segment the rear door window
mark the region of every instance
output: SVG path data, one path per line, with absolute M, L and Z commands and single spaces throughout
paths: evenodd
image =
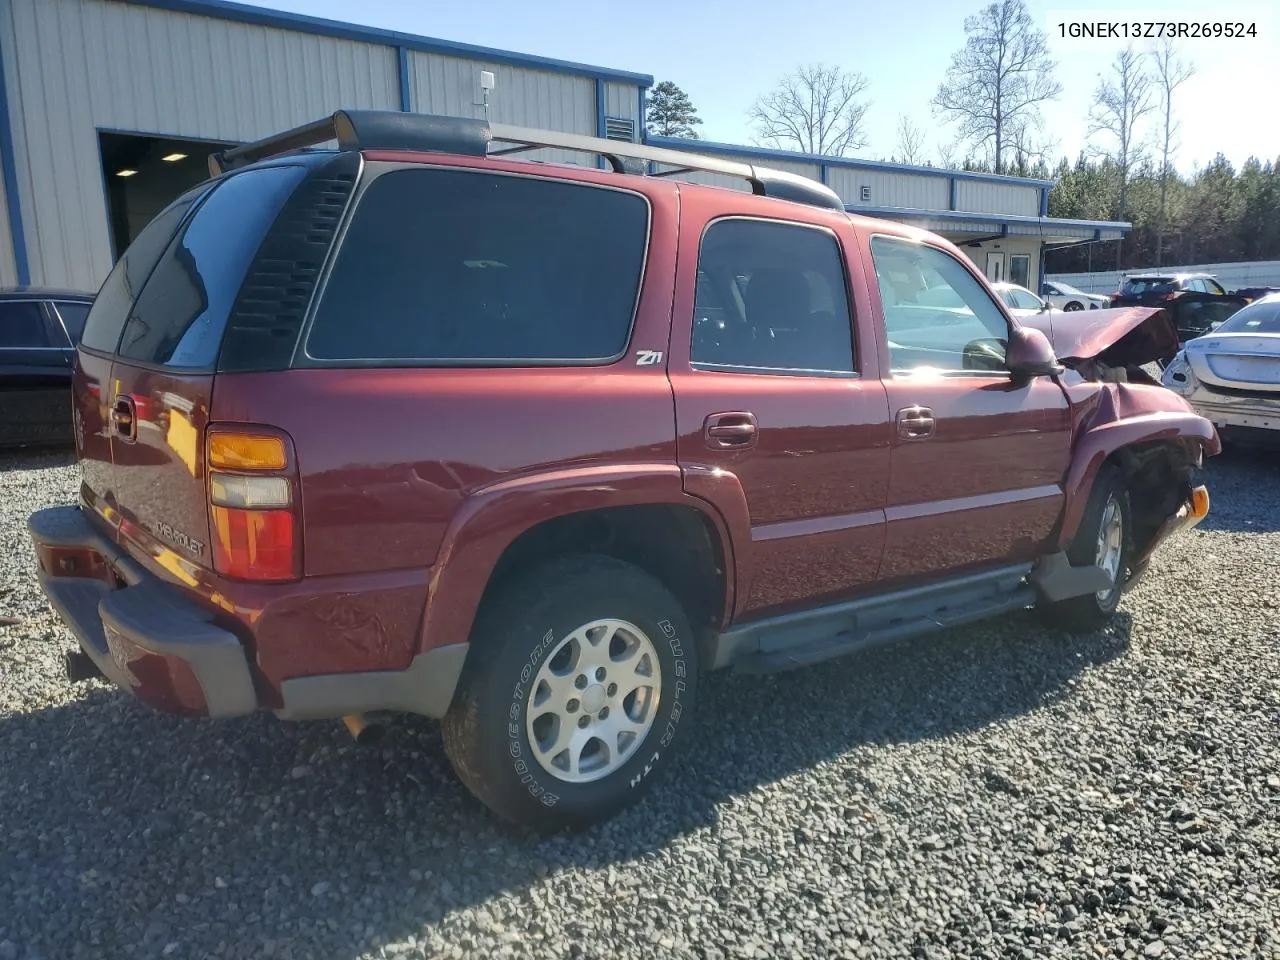
M 649 209 L 647 199 L 630 192 L 532 177 L 421 168 L 393 170 L 375 179 L 364 192 L 341 247 L 308 336 L 306 354 L 312 360 L 404 365 L 495 366 L 608 363 L 623 354 L 630 336 L 647 248 Z
M 87 317 L 91 307 L 89 303 L 66 301 L 56 301 L 54 305 L 72 345 L 78 342 L 83 334 Z
M 118 348 L 121 359 L 188 369 L 205 369 L 215 362 L 226 323 L 250 262 L 281 207 L 306 173 L 304 167 L 291 165 L 252 169 L 233 175 L 218 185 L 163 254 L 131 312 Z
M 38 349 L 53 347 L 44 315 L 40 303 L 33 301 L 0 301 L 0 348 Z
M 202 184 L 180 197 L 158 215 L 145 227 L 116 264 L 101 288 L 88 315 L 80 342 L 84 347 L 108 353 L 114 352 L 134 302 L 182 220 L 193 204 L 208 188 L 209 184 Z

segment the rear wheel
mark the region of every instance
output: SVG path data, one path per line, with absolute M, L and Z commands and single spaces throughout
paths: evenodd
M 1065 624 L 1069 629 L 1094 630 L 1103 627 L 1110 621 L 1118 607 L 1127 574 L 1132 542 L 1130 504 L 1122 475 L 1116 467 L 1106 466 L 1100 472 L 1095 482 L 1081 523 L 1067 552 L 1068 559 L 1073 566 L 1096 565 L 1106 571 L 1112 580 L 1112 587 L 1090 594 L 1044 605 L 1044 609 L 1053 624 Z
M 588 825 L 634 802 L 671 759 L 690 726 L 697 672 L 691 629 L 679 602 L 662 584 L 639 568 L 607 556 L 581 555 L 550 561 L 498 590 L 478 617 L 471 652 L 457 694 L 443 724 L 446 751 L 460 779 L 484 803 L 505 819 L 539 829 Z

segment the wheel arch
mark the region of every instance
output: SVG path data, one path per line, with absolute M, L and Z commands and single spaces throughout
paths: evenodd
M 681 600 L 696 630 L 719 628 L 732 614 L 735 590 L 734 559 L 729 525 L 712 504 L 684 492 L 679 468 L 673 465 L 633 465 L 560 471 L 494 485 L 468 499 L 451 524 L 434 567 L 419 638 L 420 650 L 468 641 L 477 615 L 485 599 L 506 582 L 540 560 L 569 552 L 595 552 L 630 562 L 649 572 Z

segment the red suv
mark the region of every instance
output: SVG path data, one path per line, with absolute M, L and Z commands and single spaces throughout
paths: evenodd
M 825 186 L 781 172 L 637 145 L 446 118 L 351 112 L 211 158 L 215 175 L 161 212 L 123 256 L 99 293 L 78 347 L 74 397 L 81 503 L 35 513 L 30 520 L 44 591 L 81 642 L 68 664 L 77 677 L 96 671 L 159 709 L 221 718 L 267 709 L 286 719 L 358 717 L 405 710 L 442 719 L 446 748 L 462 781 L 498 814 L 540 827 L 588 822 L 626 805 L 693 735 L 699 672 L 723 667 L 764 672 L 809 664 L 879 643 L 1034 605 L 1083 630 L 1103 625 L 1164 536 L 1205 516 L 1209 499 L 1192 475 L 1220 447 L 1213 426 L 1136 366 L 1177 347 L 1167 316 L 1152 308 L 1053 316 L 1044 332 L 1012 320 L 970 261 L 948 242 L 918 229 L 849 215 Z M 592 154 L 592 166 L 529 162 L 511 154 L 543 148 Z M 711 173 L 751 192 L 665 179 L 675 168 Z

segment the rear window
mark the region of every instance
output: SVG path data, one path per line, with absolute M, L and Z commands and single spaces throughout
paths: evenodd
M 81 340 L 83 346 L 108 353 L 115 351 L 124 325 L 134 302 L 186 213 L 202 193 L 208 189 L 208 184 L 202 184 L 180 197 L 158 215 L 145 227 L 116 264 L 98 293 L 86 321 Z
M 529 177 L 433 169 L 400 169 L 382 175 L 368 186 L 354 216 L 328 281 L 307 342 L 307 355 L 315 360 L 454 365 L 512 365 L 607 362 L 622 354 L 630 337 L 647 244 L 649 209 L 645 198 L 628 192 Z
M 1175 292 L 1177 284 L 1173 278 L 1132 278 L 1125 281 L 1121 290 L 1123 296 L 1141 296 L 1151 294 L 1165 294 Z
M 305 175 L 305 168 L 291 165 L 251 169 L 232 176 L 218 184 L 161 257 L 131 313 L 120 342 L 119 355 L 125 359 L 180 368 L 207 368 L 216 360 L 226 322 L 248 268 L 266 232 L 292 191 Z
M 87 303 L 66 301 L 58 301 L 54 305 L 62 321 L 70 340 L 73 344 L 79 341 L 83 333 L 86 321 L 91 305 Z
M 1256 302 L 1240 309 L 1229 318 L 1216 327 L 1215 333 L 1237 333 L 1280 334 L 1280 300 L 1268 300 Z

